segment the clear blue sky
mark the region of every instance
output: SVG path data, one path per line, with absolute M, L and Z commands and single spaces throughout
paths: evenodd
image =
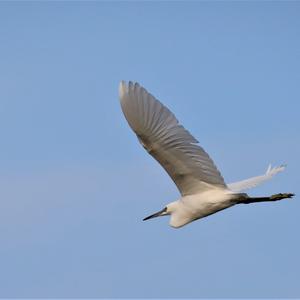
M 118 84 L 121 79 L 138 81 L 170 108 L 210 154 L 228 182 L 262 174 L 269 164 L 287 163 L 289 167 L 270 182 L 250 192 L 251 195 L 267 195 L 279 192 L 293 192 L 299 195 L 300 109 L 300 2 L 284 1 L 219 2 L 0 2 L 0 138 L 0 297 L 300 297 L 300 257 L 300 198 L 280 202 L 235 207 L 176 230 L 168 227 L 168 217 L 142 223 L 143 217 L 160 209 L 167 203 L 180 197 L 178 191 L 165 172 L 141 147 L 125 121 L 118 101 Z

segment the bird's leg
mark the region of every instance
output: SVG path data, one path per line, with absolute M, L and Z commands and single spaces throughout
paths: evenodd
M 278 193 L 280 194 L 275 194 L 268 197 L 248 197 L 243 199 L 238 203 L 247 204 L 259 202 L 276 201 L 281 200 L 287 198 L 291 198 L 295 195 L 292 193 Z

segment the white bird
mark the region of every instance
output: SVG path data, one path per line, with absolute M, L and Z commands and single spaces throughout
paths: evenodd
M 224 179 L 210 157 L 198 143 L 198 142 L 178 121 L 172 112 L 153 96 L 144 88 L 137 83 L 129 82 L 127 85 L 123 80 L 119 87 L 119 95 L 122 109 L 126 119 L 130 126 L 137 136 L 139 141 L 148 152 L 151 155 L 157 160 L 166 171 L 175 183 L 181 194 L 181 198 L 168 204 L 161 210 L 143 219 L 144 220 L 160 216 L 171 215 L 170 221 L 170 225 L 175 228 L 181 227 L 189 223 L 240 203 L 247 204 L 257 202 L 270 201 L 274 201 L 294 197 L 292 193 L 277 194 L 267 197 L 250 197 L 245 193 L 239 193 L 242 191 L 254 187 L 271 178 L 276 174 L 284 170 L 285 166 L 281 166 L 273 168 L 269 166 L 265 174 L 242 181 L 229 184 L 225 184 Z

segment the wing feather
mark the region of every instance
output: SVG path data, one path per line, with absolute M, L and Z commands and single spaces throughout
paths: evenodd
M 265 174 L 237 182 L 229 184 L 228 183 L 228 187 L 231 191 L 236 192 L 240 192 L 257 186 L 269 180 L 275 175 L 280 172 L 282 172 L 285 168 L 284 164 L 278 167 L 271 168 L 273 166 L 269 165 Z
M 202 147 L 198 146 L 198 141 L 180 124 L 172 112 L 137 83 L 133 84 L 132 82 L 126 83 L 121 81 L 119 90 L 121 105 L 124 114 L 130 126 L 136 134 L 140 142 L 147 151 L 158 161 L 171 177 L 182 195 L 187 195 L 197 193 L 214 187 L 227 188 L 223 178 L 212 160 Z

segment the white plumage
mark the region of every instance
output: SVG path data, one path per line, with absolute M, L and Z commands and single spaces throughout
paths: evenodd
M 255 187 L 260 184 L 266 181 L 271 179 L 272 177 L 278 173 L 283 171 L 286 167 L 283 165 L 276 167 L 272 168 L 271 164 L 270 164 L 267 169 L 266 173 L 262 175 L 254 177 L 244 180 L 241 181 L 228 184 L 227 186 L 230 190 L 234 192 L 238 192 L 246 190 Z
M 140 142 L 143 146 L 162 166 L 170 176 L 178 188 L 182 197 L 178 200 L 169 204 L 161 211 L 144 219 L 148 219 L 157 216 L 167 215 L 171 214 L 171 218 L 170 225 L 174 227 L 180 227 L 194 220 L 201 218 L 238 203 L 248 203 L 250 198 L 245 194 L 237 194 L 237 192 L 253 187 L 269 179 L 278 172 L 284 170 L 284 166 L 273 168 L 269 167 L 266 174 L 238 182 L 226 185 L 222 176 L 212 160 L 198 142 L 178 121 L 172 112 L 137 83 L 129 82 L 127 85 L 123 80 L 119 87 L 119 95 L 123 112 L 130 126 L 136 134 Z M 256 200 L 251 202 L 259 202 L 261 198 L 251 198 Z

